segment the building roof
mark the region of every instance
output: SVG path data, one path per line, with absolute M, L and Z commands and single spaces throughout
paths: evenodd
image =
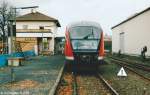
M 55 22 L 58 27 L 60 27 L 61 26 L 58 20 L 54 18 L 47 16 L 39 12 L 34 12 L 30 13 L 20 16 L 16 18 L 16 21 L 50 21 Z
M 118 26 L 134 18 L 150 10 L 150 7 L 149 7 L 144 10 L 138 13 L 137 13 L 134 15 L 130 17 L 116 25 L 111 28 L 112 29 L 113 29 Z

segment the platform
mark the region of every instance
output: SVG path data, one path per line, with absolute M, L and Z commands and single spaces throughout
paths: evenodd
M 64 57 L 61 55 L 55 55 L 53 56 L 41 56 L 33 57 L 26 61 L 24 61 L 22 62 L 23 66 L 15 67 L 13 67 L 14 71 L 15 77 L 15 82 L 11 83 L 10 83 L 11 81 L 10 68 L 13 68 L 11 67 L 7 67 L 0 70 L 0 95 L 1 95 L 1 93 L 7 94 L 12 93 L 17 93 L 17 95 L 48 95 L 53 87 L 54 87 L 56 81 L 60 71 L 64 64 Z

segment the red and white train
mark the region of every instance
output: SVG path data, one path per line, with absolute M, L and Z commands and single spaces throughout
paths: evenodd
M 66 33 L 65 31 L 66 36 L 65 49 L 64 54 L 65 52 L 66 63 L 69 64 L 74 64 L 91 65 L 99 64 L 103 63 L 104 53 L 104 41 L 103 32 L 101 27 L 99 23 L 87 21 L 81 21 L 83 22 L 78 22 L 70 24 L 66 29 Z

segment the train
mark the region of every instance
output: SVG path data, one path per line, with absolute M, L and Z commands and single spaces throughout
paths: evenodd
M 81 65 L 90 67 L 93 66 L 97 67 L 97 65 L 102 64 L 104 61 L 104 42 L 103 31 L 99 23 L 95 22 L 87 21 L 79 21 L 81 22 L 77 22 L 69 24 L 66 28 L 65 35 L 65 46 L 64 51 L 66 62 L 66 64 L 75 65 Z

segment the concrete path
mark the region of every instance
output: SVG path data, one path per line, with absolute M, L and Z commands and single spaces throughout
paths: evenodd
M 14 68 L 14 72 L 15 82 L 11 83 L 7 83 L 11 81 L 11 72 L 10 67 L 5 68 L 0 70 L 0 95 L 48 95 L 50 91 L 55 83 L 55 81 L 56 81 L 60 71 L 64 64 L 64 57 L 60 55 L 57 55 L 53 56 L 41 56 L 33 57 L 28 60 L 23 62 L 23 66 L 16 67 Z

